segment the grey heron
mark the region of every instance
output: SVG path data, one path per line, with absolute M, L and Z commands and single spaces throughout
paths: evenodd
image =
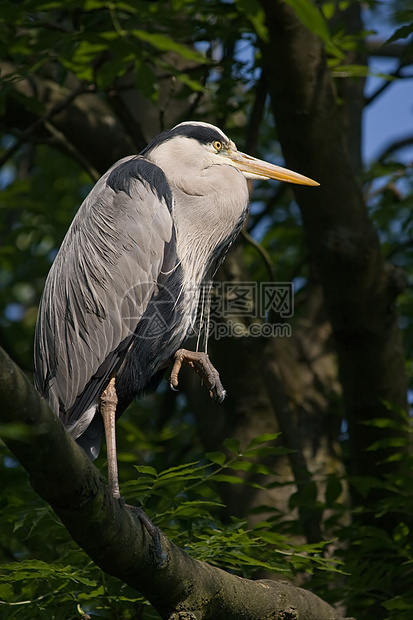
M 222 400 L 224 393 L 217 373 L 206 355 L 181 349 L 196 313 L 201 282 L 213 275 L 245 221 L 249 200 L 247 179 L 278 179 L 304 185 L 319 185 L 315 181 L 296 173 L 249 156 L 237 150 L 235 145 L 219 128 L 204 122 L 184 122 L 156 137 L 139 155 L 126 157 L 113 165 L 99 180 L 81 205 L 69 229 L 48 275 L 40 305 L 35 335 L 35 385 L 73 437 L 93 460 L 98 455 L 102 436 L 106 436 L 109 487 L 113 495 L 119 498 L 115 433 L 115 422 L 134 397 L 157 388 L 168 364 L 174 361 L 170 384 L 176 388 L 181 364 L 188 363 L 204 376 L 213 396 Z

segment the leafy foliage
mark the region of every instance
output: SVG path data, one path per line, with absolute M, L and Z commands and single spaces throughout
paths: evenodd
M 323 556 L 324 541 L 318 544 L 293 544 L 285 535 L 278 533 L 272 520 L 259 522 L 252 528 L 248 526 L 246 520 L 232 519 L 226 524 L 221 522 L 219 513 L 222 503 L 219 498 L 218 487 L 222 483 L 243 484 L 238 472 L 257 471 L 262 474 L 276 474 L 260 462 L 261 458 L 286 452 L 282 446 L 274 445 L 277 436 L 266 434 L 252 440 L 245 450 L 240 451 L 238 441 L 228 440 L 225 445 L 232 447 L 232 455 L 221 452 L 208 455 L 204 463 L 190 463 L 171 467 L 158 473 L 151 465 L 135 466 L 139 477 L 122 485 L 122 493 L 127 500 L 140 499 L 144 508 L 172 541 L 181 546 L 192 556 L 250 578 L 262 569 L 291 577 L 302 572 L 310 574 L 318 570 L 337 571 L 336 562 Z M 9 560 L 0 564 L 0 604 L 5 618 L 33 619 L 34 607 L 39 617 L 71 618 L 77 607 L 100 617 L 108 617 L 121 612 L 125 618 L 133 617 L 134 610 L 144 602 L 127 587 L 102 574 L 83 552 L 77 548 L 51 510 L 40 501 L 23 480 L 17 486 L 16 481 L 23 478 L 21 471 L 10 459 L 4 458 L 3 469 L 10 469 L 9 482 L 15 482 L 5 489 L 2 497 L 0 549 Z M 152 612 L 148 609 L 145 618 L 150 618 Z
M 329 587 L 325 595 L 330 602 L 345 601 L 355 617 L 370 620 L 379 617 L 402 620 L 410 617 L 413 601 L 410 585 L 412 577 L 413 553 L 413 540 L 411 526 L 413 511 L 412 476 L 412 455 L 409 448 L 411 435 L 413 430 L 411 417 L 400 411 L 398 429 L 405 431 L 404 451 L 400 448 L 385 458 L 400 461 L 403 465 L 384 479 L 365 476 L 348 476 L 347 481 L 355 498 L 351 521 L 346 523 L 344 506 L 338 501 L 329 502 L 335 513 L 328 523 L 332 535 L 337 536 L 338 548 L 337 556 L 343 561 L 343 570 L 347 575 L 345 583 L 332 579 L 335 583 L 334 588 Z M 387 451 L 389 442 L 371 445 L 371 450 L 375 451 L 379 462 Z M 394 424 L 386 418 L 374 420 L 372 425 L 393 430 Z M 336 480 L 334 484 L 341 487 L 345 480 Z M 315 582 L 320 578 L 316 574 Z

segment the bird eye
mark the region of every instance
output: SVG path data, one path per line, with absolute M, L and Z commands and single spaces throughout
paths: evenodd
M 221 142 L 217 140 L 213 142 L 213 145 L 216 150 L 216 151 L 220 151 L 221 150 L 223 145 L 222 146 L 222 142 Z

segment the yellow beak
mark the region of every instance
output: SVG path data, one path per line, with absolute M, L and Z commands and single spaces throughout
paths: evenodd
M 239 170 L 243 173 L 246 178 L 253 179 L 274 179 L 302 185 L 319 186 L 319 183 L 311 179 L 300 174 L 279 166 L 274 165 L 250 156 L 235 149 L 230 149 L 228 153 L 228 157 Z

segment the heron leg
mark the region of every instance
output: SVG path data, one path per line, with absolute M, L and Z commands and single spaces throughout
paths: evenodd
M 184 349 L 179 349 L 175 354 L 173 367 L 171 372 L 170 381 L 170 385 L 173 390 L 177 390 L 178 384 L 178 375 L 183 364 L 187 365 L 193 369 L 205 382 L 209 390 L 211 398 L 220 402 L 224 400 L 226 393 L 221 382 L 220 377 L 218 372 L 212 364 L 207 353 L 203 352 L 195 352 Z
M 142 508 L 126 504 L 120 493 L 118 474 L 116 443 L 116 432 L 115 428 L 116 416 L 116 409 L 118 401 L 115 384 L 114 376 L 100 396 L 100 411 L 103 418 L 107 450 L 108 470 L 108 485 L 111 495 L 116 499 L 118 499 L 122 507 L 126 507 L 134 512 L 150 535 L 153 541 L 155 550 L 155 555 L 161 567 L 166 561 L 166 555 L 162 548 L 159 529 L 151 521 Z
M 116 416 L 116 409 L 118 401 L 115 384 L 115 377 L 113 377 L 101 395 L 100 400 L 100 411 L 103 418 L 107 450 L 108 472 L 108 487 L 113 497 L 120 499 L 120 493 L 118 475 L 116 444 L 116 432 L 115 428 Z

